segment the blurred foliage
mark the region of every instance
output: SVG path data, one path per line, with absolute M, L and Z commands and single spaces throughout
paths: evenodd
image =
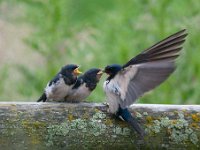
M 138 53 L 164 38 L 184 28 L 188 30 L 189 35 L 181 56 L 178 61 L 177 71 L 163 84 L 155 90 L 147 94 L 138 101 L 141 103 L 169 103 L 186 104 L 199 103 L 200 93 L 200 52 L 199 48 L 200 34 L 199 28 L 200 20 L 200 4 L 198 0 L 183 1 L 181 0 L 174 1 L 164 0 L 160 1 L 152 0 L 128 0 L 124 1 L 118 0 L 102 0 L 98 1 L 88 0 L 14 0 L 9 2 L 13 5 L 21 5 L 24 9 L 24 14 L 20 21 L 29 24 L 34 30 L 29 38 L 25 39 L 26 44 L 45 58 L 45 64 L 36 70 L 32 70 L 27 66 L 17 66 L 22 73 L 24 77 L 16 87 L 18 94 L 22 94 L 22 99 L 32 97 L 36 98 L 39 97 L 48 80 L 52 78 L 63 65 L 69 63 L 81 64 L 81 70 L 85 71 L 92 67 L 98 67 L 102 68 L 108 64 L 116 63 L 123 64 Z M 105 80 L 105 75 L 97 88 L 88 99 L 91 101 L 101 101 L 105 99 L 102 87 L 103 80 Z

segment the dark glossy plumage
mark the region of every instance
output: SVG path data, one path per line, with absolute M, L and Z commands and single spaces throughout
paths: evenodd
M 70 64 L 68 65 L 67 65 L 61 68 L 60 72 L 49 82 L 49 86 L 53 85 L 52 84 L 57 82 L 60 78 L 61 77 L 62 77 L 67 85 L 70 85 L 74 84 L 77 79 L 77 76 L 73 74 L 73 72 L 76 68 L 80 67 L 78 65 Z
M 179 56 L 179 52 L 182 48 L 182 45 L 185 41 L 185 37 L 189 34 L 185 33 L 186 30 L 184 29 L 168 37 L 157 43 L 149 48 L 145 50 L 135 57 L 133 58 L 124 65 L 123 64 L 123 68 L 125 68 L 131 65 L 144 63 L 158 61 L 162 61 L 166 60 L 166 61 L 170 60 L 174 60 Z

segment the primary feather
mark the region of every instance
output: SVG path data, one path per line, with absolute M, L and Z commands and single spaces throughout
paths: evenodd
M 133 58 L 124 65 L 123 68 L 125 68 L 131 65 L 138 64 L 142 63 L 155 61 L 174 60 L 179 56 L 179 52 L 182 48 L 182 44 L 185 42 L 185 38 L 187 35 L 188 34 L 184 32 L 187 31 L 184 29 L 172 35 L 157 43 L 149 48 L 145 50 L 135 57 Z

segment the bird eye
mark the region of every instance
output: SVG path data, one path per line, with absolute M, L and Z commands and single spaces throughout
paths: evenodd
M 110 67 L 109 66 L 108 70 L 111 71 L 114 69 Z

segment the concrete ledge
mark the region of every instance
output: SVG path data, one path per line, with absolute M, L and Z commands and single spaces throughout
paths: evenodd
M 104 104 L 90 103 L 79 103 L 75 104 L 61 103 L 41 103 L 9 102 L 0 102 L 0 141 L 1 149 L 81 149 L 107 149 L 111 148 L 124 149 L 129 149 L 134 148 L 141 149 L 143 148 L 150 149 L 154 148 L 159 149 L 172 149 L 176 148 L 185 149 L 198 149 L 200 145 L 199 138 L 200 140 L 200 105 L 171 105 L 149 104 L 136 104 L 131 106 L 130 109 L 133 115 L 137 117 L 138 121 L 148 134 L 143 140 L 124 122 L 111 117 L 107 112 L 107 108 Z

